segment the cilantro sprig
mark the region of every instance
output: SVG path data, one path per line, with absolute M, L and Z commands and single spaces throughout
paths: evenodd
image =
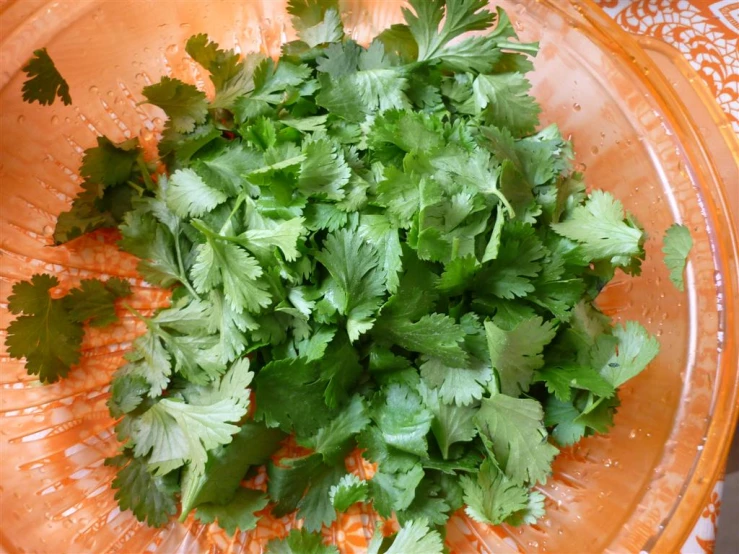
M 643 229 L 616 198 L 604 191 L 586 191 L 580 174 L 572 172 L 573 148 L 554 125 L 539 129 L 539 107 L 526 76 L 539 45 L 521 43 L 504 11 L 491 12 L 483 0 L 411 0 L 403 24 L 390 27 L 365 47 L 345 35 L 336 0 L 290 0 L 289 9 L 299 39 L 285 45 L 279 61 L 251 53 L 244 58 L 199 34 L 187 41 L 186 52 L 210 74 L 216 94 L 210 99 L 194 85 L 166 76 L 141 92 L 167 115 L 157 172 L 135 141 L 114 144 L 104 137 L 84 154 L 83 190 L 56 224 L 57 244 L 102 227 L 119 227 L 121 249 L 140 258 L 139 271 L 149 283 L 173 290 L 171 306 L 146 317 L 127 307 L 146 326 L 113 379 L 109 404 L 123 452 L 108 462 L 119 469 L 113 484 L 120 506 L 154 527 L 165 524 L 181 503 L 181 517 L 222 526 L 229 534 L 254 528 L 265 509 L 279 517 L 296 511 L 304 527 L 268 544 L 269 553 L 336 552 L 315 533 L 357 502 L 368 504 L 382 517 L 396 516 L 402 527 L 394 538 L 375 534 L 368 551 L 429 554 L 443 551 L 440 528 L 459 507 L 481 523 L 532 524 L 545 513 L 544 497 L 532 488 L 548 479 L 558 447 L 610 428 L 618 402 L 618 388 L 645 369 L 658 353 L 659 343 L 637 322 L 616 326 L 595 307 L 596 296 L 617 270 L 637 275 L 645 255 Z M 26 357 L 29 371 L 47 382 L 64 376 L 79 359 L 83 323 L 106 325 L 113 320 L 112 302 L 129 291 L 118 282 L 86 281 L 62 300 L 49 295 L 56 279 L 42 274 L 15 286 L 9 305 L 20 317 L 10 326 L 7 342 L 11 356 Z M 678 284 L 690 242 L 680 227 L 669 232 L 664 252 Z M 347 472 L 342 459 L 358 445 L 378 469 L 368 481 Z M 258 466 L 267 465 L 267 493 L 242 487 L 242 479 Z M 280 442 L 289 436 L 306 450 L 301 457 L 276 457 Z
M 69 85 L 59 72 L 45 48 L 34 50 L 32 58 L 21 68 L 27 76 L 27 80 L 23 83 L 23 100 L 30 103 L 37 102 L 42 105 L 51 105 L 58 98 L 66 105 L 70 105 L 72 101 L 69 90 Z
M 57 278 L 48 274 L 36 274 L 30 280 L 16 283 L 8 300 L 8 308 L 10 312 L 19 316 L 8 326 L 6 344 L 10 358 L 26 359 L 26 368 L 29 374 L 38 375 L 41 382 L 52 383 L 68 375 L 71 367 L 80 361 L 80 351 L 84 334 L 84 322 L 94 327 L 104 326 L 117 321 L 114 302 L 131 294 L 129 282 L 114 277 L 104 282 L 93 279 L 82 280 L 79 287 L 71 290 L 65 297 L 52 297 L 52 290 L 61 284 Z

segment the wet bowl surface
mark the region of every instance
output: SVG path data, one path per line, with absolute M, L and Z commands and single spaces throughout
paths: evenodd
M 544 552 L 675 552 L 682 545 L 720 470 L 737 413 L 737 300 L 737 245 L 724 188 L 739 184 L 736 168 L 739 147 L 727 124 L 700 93 L 677 96 L 657 67 L 659 52 L 651 57 L 589 2 L 528 1 L 503 2 L 523 39 L 542 41 L 533 76 L 535 94 L 544 107 L 542 123 L 557 122 L 574 141 L 579 165 L 589 186 L 611 190 L 643 224 L 650 236 L 642 276 L 635 278 L 618 277 L 602 294 L 598 303 L 617 320 L 637 319 L 661 341 L 661 352 L 647 371 L 623 388 L 615 427 L 608 436 L 589 438 L 558 457 L 553 478 L 543 488 L 549 512 L 537 525 L 518 529 L 477 525 L 460 512 L 450 521 L 447 542 L 455 553 L 535 551 Z M 141 88 L 166 74 L 204 86 L 206 77 L 183 50 L 185 40 L 202 31 L 224 46 L 276 54 L 292 32 L 283 0 L 59 0 L 16 0 L 0 8 L 1 197 L 0 214 L 0 328 L 12 321 L 6 303 L 13 283 L 39 271 L 56 274 L 65 290 L 85 277 L 120 276 L 135 280 L 133 307 L 148 311 L 167 304 L 167 295 L 146 285 L 135 273 L 136 259 L 116 251 L 114 233 L 97 233 L 65 247 L 49 248 L 56 215 L 67 208 L 82 183 L 77 172 L 83 151 L 101 133 L 116 141 L 136 136 L 153 152 L 165 117 L 153 106 L 141 105 Z M 122 313 L 122 322 L 111 329 L 86 333 L 83 363 L 63 382 L 41 387 L 3 349 L 0 382 L 0 472 L 3 521 L 0 546 L 9 552 L 174 552 L 261 552 L 268 539 L 284 534 L 294 520 L 265 518 L 256 531 L 229 539 L 219 530 L 190 520 L 154 531 L 118 509 L 109 485 L 113 474 L 102 462 L 118 448 L 106 407 L 107 385 L 131 340 L 143 331 L 140 323 Z M 71 87 L 74 105 L 46 108 L 21 102 L 21 67 L 35 48 L 47 46 Z M 348 0 L 343 3 L 345 26 L 358 41 L 366 41 L 402 16 L 396 0 Z M 684 294 L 669 283 L 660 250 L 663 231 L 676 220 L 689 226 L 694 241 Z M 323 533 L 345 553 L 364 553 L 376 516 L 357 505 Z M 366 471 L 360 457 L 347 459 L 348 467 Z

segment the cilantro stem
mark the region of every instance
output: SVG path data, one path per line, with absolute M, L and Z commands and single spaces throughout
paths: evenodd
M 493 369 L 493 374 L 492 378 L 489 382 L 488 388 L 491 394 L 491 397 L 500 394 L 499 374 L 497 370 Z
M 452 244 L 451 259 L 453 260 L 457 258 L 459 253 L 459 249 L 460 243 L 459 237 L 454 237 L 452 240 Z
M 583 415 L 589 413 L 596 409 L 604 400 L 604 397 L 599 397 L 594 401 L 595 397 L 592 392 L 588 392 L 588 398 L 587 405 L 583 411 Z
M 143 196 L 144 190 L 143 188 L 133 181 L 129 180 L 127 183 L 130 187 L 134 189 L 139 195 L 139 196 Z
M 205 225 L 202 221 L 196 219 L 192 219 L 190 223 L 193 227 L 209 238 L 215 238 L 219 236 L 213 231 Z
M 220 230 L 218 234 L 222 236 L 222 234 L 231 221 L 231 219 L 242 205 L 245 199 L 245 193 L 242 192 L 237 198 L 233 208 L 226 221 Z
M 199 295 L 194 289 L 186 276 L 179 238 L 179 235 L 175 237 L 175 245 L 179 274 L 179 279 L 181 283 L 192 296 L 196 299 L 200 299 Z
M 152 191 L 156 191 L 156 186 L 151 177 L 149 170 L 146 165 L 141 154 L 137 157 L 136 162 L 138 167 L 141 172 L 144 181 L 148 190 Z
M 508 51 L 524 53 L 529 55 L 534 56 L 538 53 L 539 49 L 539 42 L 527 43 L 521 43 L 505 41 L 499 41 L 497 44 L 498 48 Z
M 149 319 L 147 318 L 137 310 L 130 305 L 126 302 L 121 302 L 121 306 L 131 313 L 135 317 L 143 322 L 149 327 Z
M 222 228 L 217 232 L 214 231 L 207 226 L 200 220 L 194 219 L 190 222 L 192 226 L 203 234 L 208 238 L 213 239 L 219 239 L 238 243 L 237 237 L 234 237 L 223 235 L 232 218 L 243 203 L 245 199 L 245 194 L 243 193 L 238 197 L 232 210 Z
M 499 199 L 504 206 L 508 212 L 511 219 L 515 218 L 515 211 L 502 192 L 497 189 L 492 189 L 492 193 Z

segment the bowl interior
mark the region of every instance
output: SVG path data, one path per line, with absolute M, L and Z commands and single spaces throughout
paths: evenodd
M 716 215 L 706 205 L 706 185 L 695 176 L 701 173 L 684 150 L 686 138 L 673 130 L 659 102 L 591 25 L 551 1 L 503 2 L 523 38 L 542 41 L 534 75 L 534 93 L 544 107 L 542 123 L 557 122 L 574 140 L 579 165 L 589 186 L 611 190 L 642 223 L 650 236 L 642 276 L 635 278 L 618 277 L 600 296 L 600 306 L 617 320 L 637 319 L 661 341 L 661 352 L 646 372 L 623 388 L 615 427 L 607 437 L 593 437 L 562 453 L 553 478 L 542 489 L 548 499 L 548 515 L 536 525 L 518 529 L 477 525 L 460 513 L 451 521 L 447 540 L 454 552 L 555 551 L 639 551 L 654 545 L 668 516 L 675 510 L 705 438 L 716 397 L 724 322 L 724 267 L 716 248 Z M 116 141 L 136 136 L 154 152 L 164 115 L 152 106 L 141 105 L 141 88 L 166 74 L 205 86 L 206 77 L 184 52 L 184 42 L 193 34 L 204 32 L 225 47 L 278 54 L 281 43 L 292 36 L 284 0 L 195 1 L 31 0 L 6 7 L 3 32 L 1 114 L 0 327 L 6 328 L 10 320 L 6 302 L 13 282 L 40 271 L 56 274 L 66 289 L 83 277 L 115 275 L 133 279 L 136 309 L 149 310 L 165 305 L 168 297 L 137 278 L 134 258 L 117 252 L 113 233 L 98 233 L 62 248 L 48 248 L 57 214 L 68 207 L 81 182 L 77 172 L 83 151 L 101 133 Z M 106 405 L 108 382 L 130 341 L 144 329 L 125 314 L 119 326 L 87 333 L 83 363 L 63 382 L 43 387 L 26 375 L 21 362 L 2 357 L 0 427 L 3 526 L 1 546 L 12 552 L 67 550 L 106 552 L 137 552 L 155 548 L 189 551 L 233 550 L 258 553 L 269 538 L 284 533 L 293 520 L 267 520 L 254 532 L 230 539 L 217 530 L 190 521 L 153 531 L 118 509 L 110 487 L 112 471 L 101 464 L 117 447 Z M 21 102 L 22 66 L 33 49 L 47 45 L 61 73 L 70 81 L 73 106 L 42 107 Z M 663 231 L 676 220 L 688 225 L 695 241 L 687 276 L 687 293 L 679 293 L 669 282 L 660 251 Z M 355 0 L 344 2 L 346 27 L 363 42 L 402 16 L 396 0 Z M 345 552 L 363 552 L 373 528 L 373 515 L 356 507 L 324 533 Z M 362 464 L 355 456 L 347 464 Z

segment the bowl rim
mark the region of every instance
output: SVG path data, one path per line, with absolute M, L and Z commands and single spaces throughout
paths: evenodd
M 547 0 L 546 4 L 569 20 L 575 19 L 591 27 L 594 37 L 622 60 L 628 60 L 632 75 L 648 90 L 660 109 L 660 114 L 677 132 L 678 139 L 693 167 L 706 167 L 705 171 L 696 173 L 695 179 L 706 198 L 708 212 L 716 221 L 716 257 L 724 267 L 724 311 L 719 315 L 720 327 L 726 332 L 718 368 L 717 393 L 706 431 L 703 449 L 696 457 L 693 467 L 663 528 L 651 540 L 651 552 L 678 553 L 689 537 L 714 488 L 715 483 L 723 473 L 733 436 L 728 430 L 735 429 L 739 420 L 739 287 L 739 244 L 738 231 L 739 206 L 731 206 L 724 181 L 717 170 L 718 163 L 707 144 L 706 135 L 718 131 L 735 161 L 739 160 L 739 137 L 733 132 L 728 118 L 701 77 L 681 54 L 662 41 L 654 40 L 684 75 L 692 81 L 694 90 L 715 123 L 715 128 L 702 131 L 660 69 L 640 44 L 639 37 L 626 31 L 592 0 L 569 0 L 565 3 Z M 712 189 L 705 185 L 709 179 L 716 185 Z
M 717 393 L 705 434 L 703 450 L 699 453 L 663 528 L 649 540 L 649 550 L 661 553 L 679 552 L 689 537 L 712 492 L 715 482 L 723 472 L 733 436 L 725 431 L 735 428 L 739 419 L 739 228 L 739 206 L 731 206 L 726 187 L 717 170 L 717 161 L 708 147 L 705 135 L 711 132 L 718 132 L 735 161 L 739 160 L 739 138 L 732 130 L 728 119 L 701 77 L 680 54 L 669 56 L 683 74 L 694 78 L 694 89 L 716 126 L 710 129 L 701 130 L 658 66 L 641 45 L 638 37 L 627 32 L 592 0 L 538 0 L 570 22 L 578 22 L 589 27 L 590 38 L 607 47 L 617 58 L 628 62 L 632 76 L 643 85 L 660 109 L 660 115 L 675 129 L 686 156 L 694 167 L 705 167 L 704 171 L 696 172 L 695 178 L 706 199 L 708 212 L 716 222 L 716 257 L 725 268 L 723 310 L 719 319 L 726 334 L 718 368 Z M 0 89 L 4 88 L 18 71 L 31 50 L 51 40 L 56 33 L 51 20 L 61 14 L 57 0 L 10 0 L 0 10 L 3 21 L 3 36 L 0 40 L 0 62 L 4 69 L 0 77 Z M 64 15 L 67 20 L 75 19 L 91 8 L 97 0 L 79 0 L 71 5 Z M 41 23 L 30 32 L 25 26 L 30 22 Z M 716 185 L 710 188 L 705 184 L 710 180 Z M 0 553 L 6 551 L 0 540 Z

